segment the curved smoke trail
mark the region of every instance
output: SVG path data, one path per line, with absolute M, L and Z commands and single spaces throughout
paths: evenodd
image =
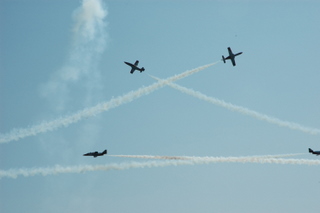
M 65 167 L 57 165 L 58 166 L 44 168 L 20 169 L 0 170 L 0 178 L 16 178 L 19 176 L 29 177 L 30 176 L 41 175 L 45 176 L 50 175 L 56 175 L 66 173 L 81 173 L 91 171 L 102 171 L 119 170 L 123 170 L 137 168 L 142 168 L 163 167 L 170 166 L 191 165 L 195 165 L 215 163 L 241 163 L 280 164 L 305 165 L 320 165 L 320 160 L 296 159 L 273 158 L 267 157 L 268 158 L 258 157 L 181 157 L 186 159 L 179 159 L 180 157 L 169 156 L 169 159 L 162 161 L 130 162 L 117 164 L 93 165 L 89 165 L 69 166 Z M 159 156 L 147 156 L 150 157 L 161 157 Z M 164 160 L 167 156 L 164 156 Z
M 228 109 L 232 111 L 235 111 L 255 118 L 261 120 L 274 124 L 278 125 L 278 126 L 290 128 L 290 129 L 302 131 L 302 132 L 315 135 L 316 134 L 320 134 L 320 129 L 308 127 L 292 122 L 284 121 L 277 118 L 273 117 L 254 111 L 247 108 L 235 105 L 216 98 L 210 97 L 199 92 L 194 90 L 183 87 L 174 83 L 171 82 L 166 84 L 169 84 L 167 85 L 175 89 L 179 90 L 179 91 L 197 98 L 208 102 Z M 163 81 L 162 80 L 156 77 L 152 76 L 151 77 L 159 81 Z
M 91 117 L 101 113 L 117 107 L 123 104 L 128 103 L 144 95 L 150 94 L 152 92 L 162 87 L 171 82 L 181 79 L 198 72 L 202 70 L 210 67 L 214 65 L 219 62 L 209 64 L 190 70 L 184 72 L 178 75 L 173 76 L 163 80 L 164 81 L 154 83 L 150 85 L 128 93 L 124 95 L 113 98 L 106 102 L 100 103 L 93 107 L 87 108 L 79 111 L 71 115 L 66 116 L 50 121 L 46 121 L 36 125 L 27 128 L 15 129 L 12 130 L 8 133 L 4 134 L 0 134 L 0 143 L 6 143 L 12 141 L 16 141 L 25 137 L 32 136 L 49 131 L 52 131 L 58 128 L 62 127 L 66 127 L 73 123 L 79 122 L 81 120 L 85 118 Z

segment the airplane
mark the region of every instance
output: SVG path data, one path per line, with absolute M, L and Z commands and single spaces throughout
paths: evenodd
M 137 59 L 136 61 L 134 64 L 127 62 L 123 62 L 126 64 L 131 67 L 131 69 L 130 73 L 133 74 L 135 70 L 141 71 L 140 72 L 140 73 L 146 70 L 145 69 L 144 67 L 140 68 L 138 66 L 139 62 Z
M 236 53 L 238 54 L 233 54 L 233 53 L 230 47 L 228 47 L 229 56 L 225 58 L 222 54 L 222 59 L 225 64 L 226 62 L 226 60 L 231 60 L 231 61 L 234 67 L 235 65 L 236 67 L 235 58 L 235 57 L 242 54 L 242 52 Z
M 100 153 L 98 152 L 97 151 L 84 154 L 82 155 L 85 156 L 93 156 L 95 158 L 98 156 L 103 156 L 101 155 L 107 154 L 107 150 L 104 150 L 104 151 Z
M 309 149 L 309 153 L 315 154 L 316 155 L 320 155 L 320 151 L 313 151 L 310 147 Z

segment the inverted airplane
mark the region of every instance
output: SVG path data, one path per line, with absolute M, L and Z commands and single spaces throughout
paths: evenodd
M 145 69 L 144 67 L 140 68 L 138 67 L 139 61 L 140 60 L 135 60 L 137 61 L 133 64 L 128 62 L 123 62 L 126 64 L 131 67 L 131 69 L 130 73 L 133 74 L 135 70 L 141 71 L 140 72 L 140 73 L 146 70 Z
M 309 153 L 315 154 L 316 155 L 320 155 L 320 151 L 313 151 L 310 147 L 309 149 Z
M 93 156 L 95 158 L 98 156 L 104 156 L 102 155 L 107 154 L 107 150 L 104 150 L 104 151 L 100 153 L 98 152 L 97 151 L 84 154 L 82 155 L 85 156 Z
M 236 53 L 238 54 L 233 54 L 233 53 L 230 47 L 228 47 L 229 56 L 225 58 L 222 54 L 222 59 L 225 64 L 226 62 L 226 60 L 231 60 L 231 61 L 234 67 L 235 65 L 236 67 L 235 57 L 242 54 L 242 52 Z

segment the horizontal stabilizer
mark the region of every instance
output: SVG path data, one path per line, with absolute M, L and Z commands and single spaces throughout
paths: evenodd
M 222 59 L 224 63 L 226 63 L 225 58 L 222 54 Z

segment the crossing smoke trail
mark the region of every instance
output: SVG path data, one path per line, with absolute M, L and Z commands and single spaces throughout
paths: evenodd
M 246 108 L 228 103 L 222 100 L 205 95 L 197 91 L 183 87 L 174 83 L 171 82 L 167 84 L 173 88 L 178 90 L 184 93 L 208 102 L 228 109 L 232 111 L 236 111 L 241 113 L 255 118 L 261 120 L 274 124 L 278 125 L 278 126 L 290 128 L 290 129 L 302 131 L 302 132 L 315 135 L 320 133 L 320 129 L 312 128 L 303 126 L 299 124 L 291 122 L 281 120 L 277 118 L 266 115 Z M 159 81 L 163 81 L 162 80 L 156 77 L 152 76 L 151 77 Z
M 119 170 L 123 170 L 137 168 L 141 168 L 164 167 L 169 166 L 192 165 L 197 165 L 213 163 L 225 163 L 229 162 L 238 163 L 258 163 L 262 164 L 266 163 L 271 164 L 280 164 L 303 165 L 320 165 L 320 160 L 296 159 L 273 158 L 253 157 L 188 157 L 187 156 L 188 160 L 180 160 L 179 157 L 174 159 L 172 158 L 162 161 L 131 162 L 116 164 L 94 165 L 88 165 L 72 166 L 64 167 L 58 165 L 54 167 L 43 168 L 25 169 L 20 169 L 0 170 L 0 179 L 5 177 L 10 178 L 16 178 L 19 176 L 29 177 L 30 176 L 41 175 L 45 176 L 50 175 L 56 175 L 66 173 L 81 173 L 91 171 L 102 171 Z
M 0 143 L 6 143 L 11 141 L 15 141 L 29 136 L 32 136 L 49 131 L 52 131 L 60 127 L 66 127 L 73 123 L 79 122 L 82 119 L 94 116 L 110 109 L 115 108 L 123 104 L 128 103 L 144 95 L 150 94 L 152 92 L 162 87 L 171 82 L 181 79 L 198 72 L 202 70 L 210 67 L 214 65 L 220 61 L 213 63 L 196 68 L 168 78 L 164 80 L 154 83 L 146 87 L 143 87 L 134 91 L 132 91 L 124 95 L 96 105 L 96 106 L 84 109 L 77 112 L 73 114 L 50 121 L 46 121 L 28 128 L 14 129 L 8 133 L 4 134 L 0 134 Z

